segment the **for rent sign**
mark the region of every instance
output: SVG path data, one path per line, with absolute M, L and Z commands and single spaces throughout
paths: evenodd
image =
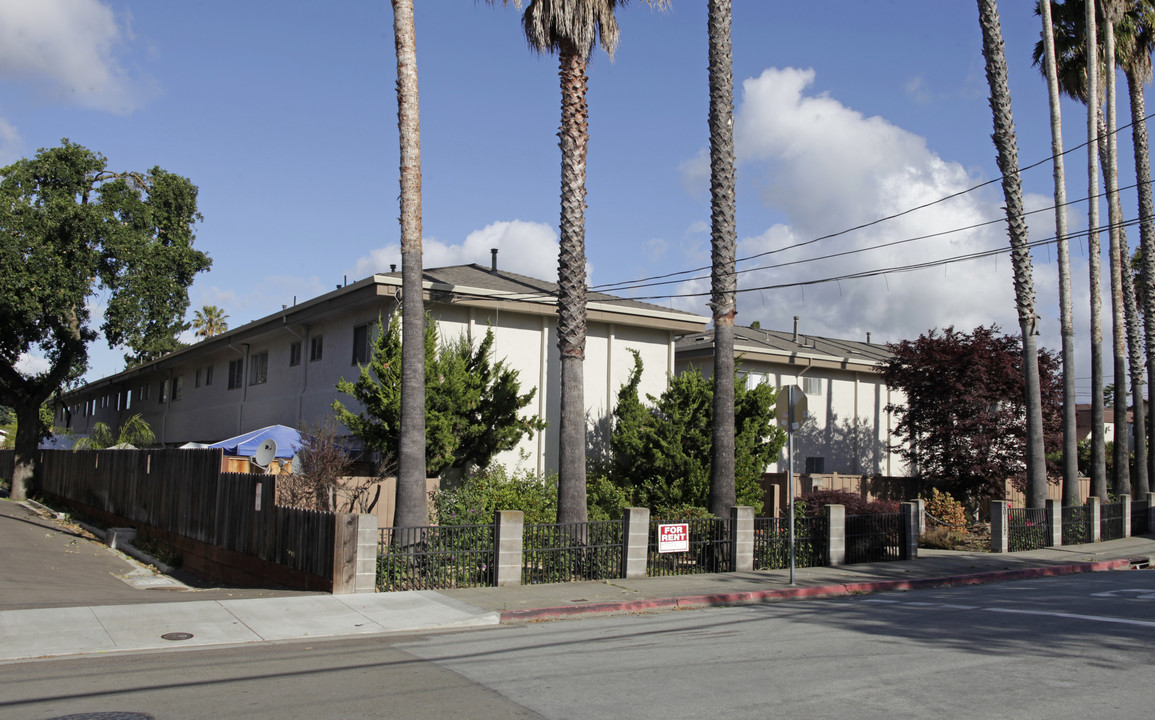
M 658 524 L 658 553 L 685 552 L 689 550 L 689 535 L 687 522 L 676 524 Z

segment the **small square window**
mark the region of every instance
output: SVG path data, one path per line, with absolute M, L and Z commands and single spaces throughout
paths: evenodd
M 301 361 L 301 341 L 296 341 L 290 344 L 289 353 L 289 366 L 298 366 Z
M 806 395 L 813 395 L 817 396 L 822 394 L 822 382 L 821 378 L 811 377 L 803 377 L 803 390 Z

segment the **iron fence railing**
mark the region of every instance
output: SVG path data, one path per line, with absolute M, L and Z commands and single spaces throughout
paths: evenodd
M 1062 545 L 1071 545 L 1086 544 L 1092 542 L 1091 525 L 1091 514 L 1089 505 L 1061 507 Z
M 570 524 L 536 524 L 524 526 L 522 584 L 551 583 L 619 578 L 623 576 L 623 564 L 622 560 L 624 524 L 621 520 Z
M 1149 503 L 1146 501 L 1132 502 L 1131 507 L 1131 536 L 1145 535 L 1150 533 L 1149 518 Z
M 889 514 L 849 515 L 845 517 L 845 560 L 847 564 L 902 560 L 904 533 L 903 515 L 897 513 Z
M 1040 549 L 1052 545 L 1046 508 L 1008 508 L 1008 551 L 1013 552 Z
M 682 521 L 689 526 L 689 550 L 684 552 L 658 553 L 658 527 L 660 523 L 655 521 L 650 524 L 647 570 L 648 577 L 723 572 L 731 571 L 733 565 L 729 530 L 731 521 L 720 518 L 700 518 Z
M 789 567 L 789 531 L 790 527 L 786 518 L 763 517 L 755 519 L 754 530 L 754 570 L 780 569 Z M 829 535 L 829 520 L 823 516 L 798 518 L 795 522 L 795 567 L 819 567 L 828 564 L 826 549 Z
M 377 563 L 377 588 L 382 591 L 441 589 L 486 586 L 493 584 L 495 563 L 494 524 L 404 528 L 384 528 L 380 530 Z
M 1120 501 L 1116 503 L 1105 503 L 1100 506 L 1100 539 L 1104 541 L 1124 538 L 1123 505 Z

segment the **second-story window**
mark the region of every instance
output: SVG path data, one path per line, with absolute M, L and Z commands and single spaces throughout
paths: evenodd
M 251 356 L 250 361 L 250 385 L 264 384 L 267 380 L 268 360 L 268 352 L 265 351 Z
M 289 366 L 298 366 L 301 361 L 301 341 L 296 341 L 290 344 L 289 361 Z
M 369 361 L 369 324 L 364 324 L 353 327 L 352 361 L 352 365 L 365 364 Z
M 241 387 L 243 380 L 243 359 L 236 359 L 229 362 L 229 369 L 227 387 L 229 390 Z
M 310 345 L 310 361 L 318 361 L 322 359 L 323 351 L 323 335 L 318 335 L 311 338 Z

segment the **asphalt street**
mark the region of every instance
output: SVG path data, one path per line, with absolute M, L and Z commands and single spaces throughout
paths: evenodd
M 70 715 L 134 712 L 157 718 L 508 718 L 698 718 L 702 717 L 871 718 L 1026 718 L 1147 717 L 1155 695 L 1149 678 L 1155 638 L 1155 571 L 1120 571 L 978 586 L 648 614 L 601 616 L 462 631 L 47 660 L 6 664 L 0 686 L 0 718 L 45 720 Z

